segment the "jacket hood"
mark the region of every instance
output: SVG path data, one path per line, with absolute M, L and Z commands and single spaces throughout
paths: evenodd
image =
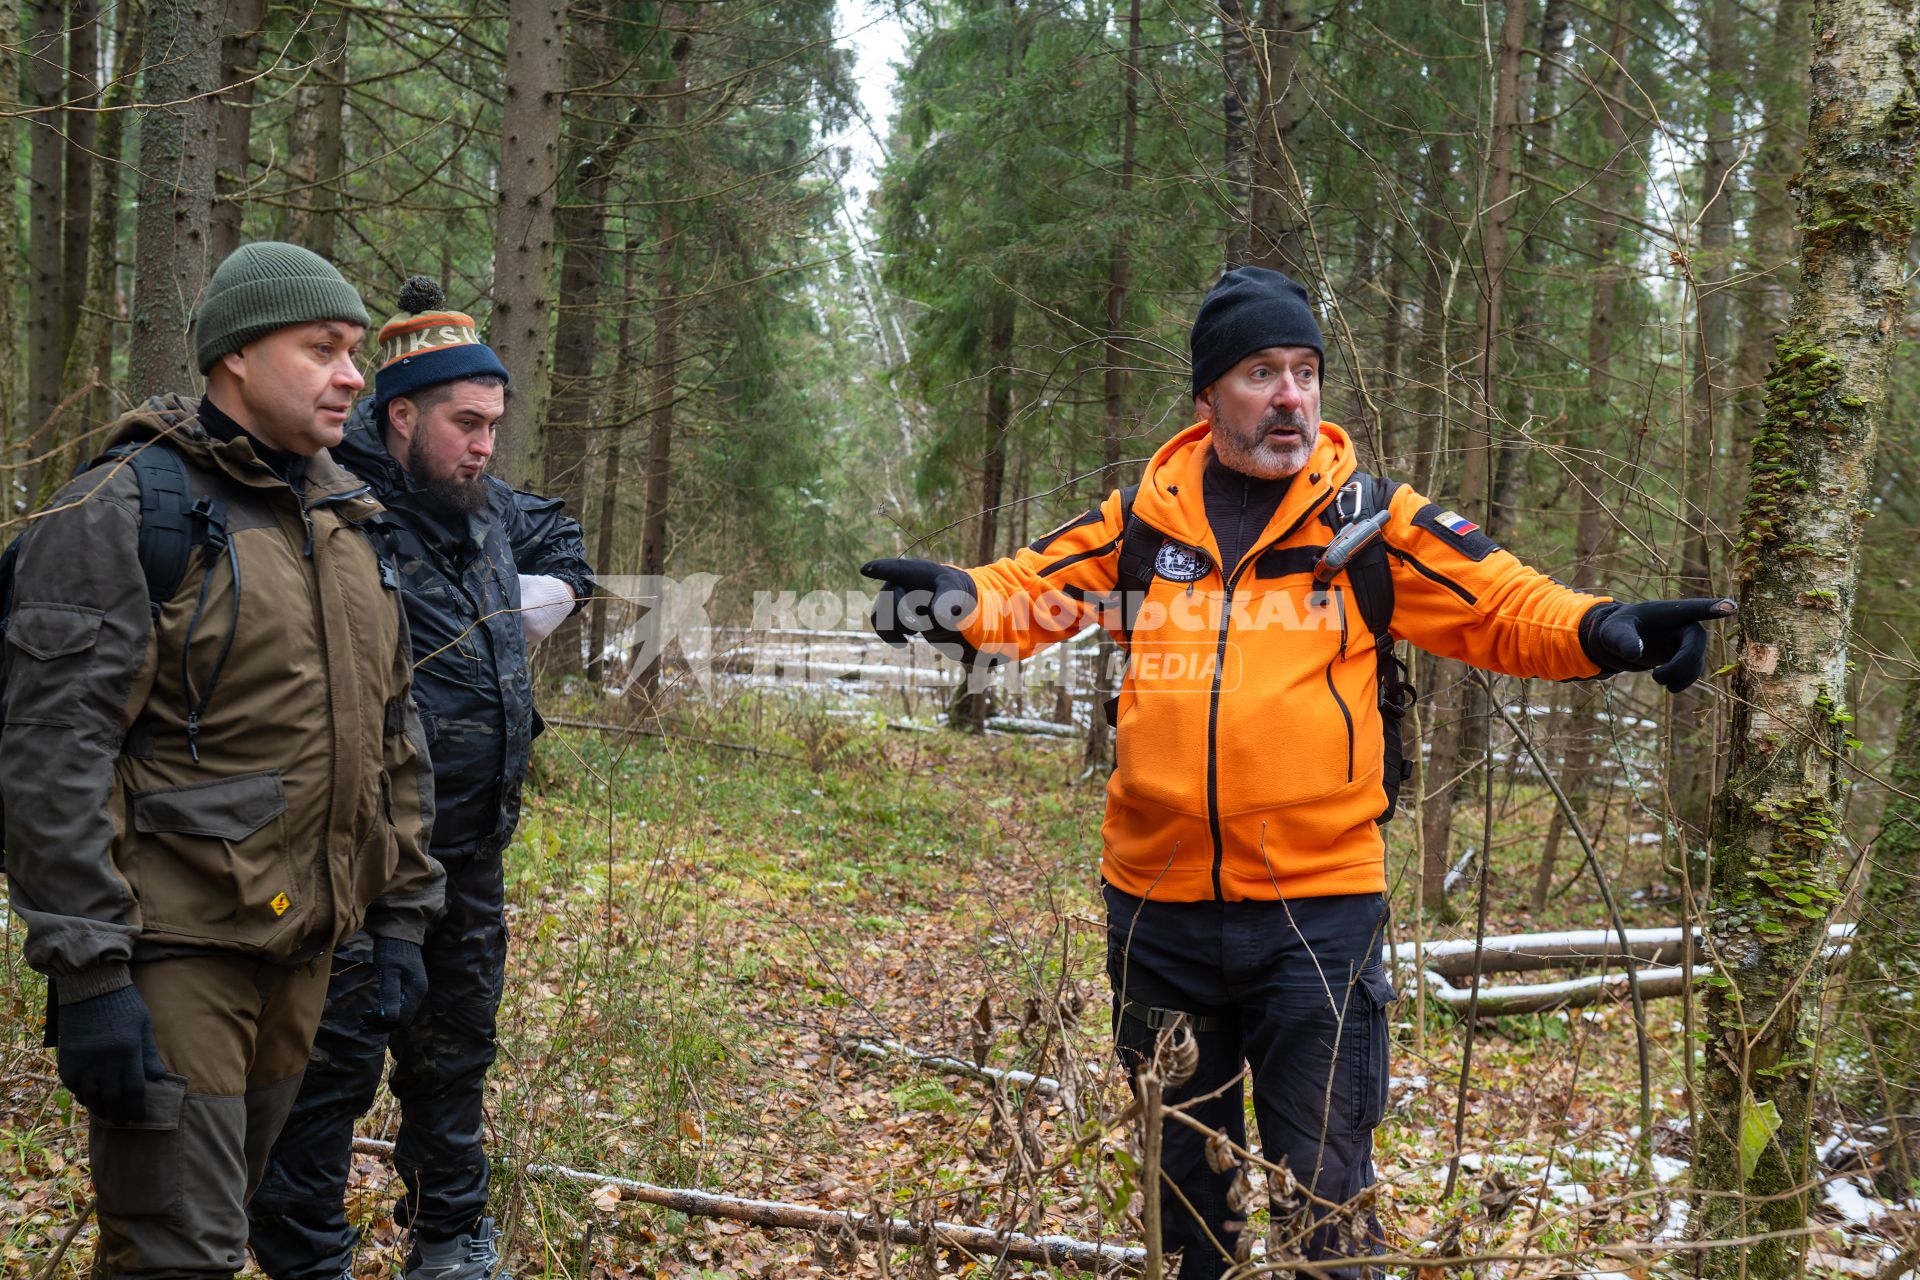
M 1217 561 L 1219 553 L 1202 501 L 1205 470 L 1211 454 L 1211 423 L 1203 419 L 1175 436 L 1157 451 L 1146 467 L 1133 507 L 1142 519 L 1179 541 L 1209 549 Z M 1318 507 L 1352 476 L 1357 468 L 1356 451 L 1348 434 L 1339 425 L 1322 421 L 1315 450 L 1276 511 L 1268 529 L 1289 527 Z
M 190 462 L 210 470 L 216 470 L 248 485 L 283 488 L 287 483 L 258 456 L 249 437 L 221 441 L 205 430 L 198 417 L 199 401 L 178 394 L 150 397 L 146 403 L 114 420 L 107 433 L 107 447 L 164 439 Z M 369 486 L 361 479 L 345 469 L 324 448 L 306 460 L 303 506 L 365 490 Z
M 357 402 L 341 444 L 332 451 L 336 461 L 370 484 L 383 499 L 392 494 L 408 492 L 412 487 L 404 470 L 386 447 L 383 433 L 373 409 L 373 397 L 365 397 Z

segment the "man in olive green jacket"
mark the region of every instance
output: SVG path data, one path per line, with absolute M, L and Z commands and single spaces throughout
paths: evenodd
M 0 770 L 12 907 L 27 923 L 26 959 L 51 979 L 49 1028 L 63 1081 L 89 1110 L 100 1236 L 96 1275 L 230 1276 L 245 1263 L 245 1203 L 297 1090 L 327 991 L 329 952 L 363 925 L 374 936 L 383 997 L 375 1017 L 402 1023 L 425 987 L 418 945 L 442 898 L 443 873 L 426 852 L 433 793 L 410 689 L 411 654 L 398 592 L 361 526 L 381 509 L 364 484 L 330 460 L 362 382 L 353 353 L 368 320 L 358 295 L 329 263 L 302 248 L 263 242 L 242 247 L 215 271 L 194 324 L 196 355 L 209 384 L 205 401 L 158 397 L 111 426 L 108 443 L 170 449 L 187 463 L 198 544 L 172 597 L 152 604 L 139 550 L 143 521 L 140 477 L 126 460 L 104 461 L 73 479 L 23 534 L 5 639 L 10 647 Z

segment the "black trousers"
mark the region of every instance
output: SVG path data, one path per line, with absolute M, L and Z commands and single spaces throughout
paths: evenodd
M 1246 1147 L 1244 1090 L 1228 1084 L 1247 1065 L 1264 1159 L 1285 1166 L 1319 1199 L 1346 1205 L 1373 1183 L 1372 1136 L 1385 1108 L 1388 1065 L 1387 1007 L 1395 996 L 1379 960 L 1387 913 L 1380 894 L 1270 901 L 1167 903 L 1142 901 L 1107 885 L 1108 970 L 1114 993 L 1116 1046 L 1131 1075 L 1154 1053 L 1156 1010 L 1179 1010 L 1206 1021 L 1196 1034 L 1200 1064 L 1190 1080 L 1165 1094 L 1169 1105 L 1219 1093 L 1186 1109 L 1188 1114 Z M 1229 1268 L 1243 1216 L 1226 1203 L 1232 1177 L 1209 1168 L 1204 1137 L 1173 1121 L 1163 1129 L 1162 1170 L 1180 1193 L 1162 1192 L 1162 1234 L 1167 1249 L 1183 1251 L 1182 1280 L 1211 1280 Z M 1381 1230 L 1369 1207 L 1356 1213 L 1323 1209 L 1301 1199 L 1271 1206 L 1276 1222 L 1305 1230 L 1297 1246 L 1309 1261 L 1359 1257 L 1383 1252 Z M 1357 1265 L 1346 1274 L 1363 1277 L 1370 1269 Z
M 388 1051 L 394 1060 L 388 1083 L 402 1110 L 394 1161 L 408 1188 L 395 1209 L 395 1220 L 428 1240 L 448 1240 L 470 1229 L 486 1213 L 489 1169 L 483 1143 L 484 1078 L 496 1056 L 496 1018 L 504 980 L 506 941 L 502 860 L 497 854 L 446 858 L 446 909 L 429 930 L 423 949 L 429 984 L 422 1010 L 410 1026 L 390 1035 L 361 1028 L 362 1015 L 374 1006 L 377 993 L 371 938 L 358 934 L 334 954 L 325 1014 L 295 1104 L 271 1152 L 263 1179 L 248 1206 L 251 1245 L 260 1269 L 275 1280 L 312 1280 L 340 1276 L 358 1236 L 345 1220 L 344 1201 L 354 1124 L 372 1105 Z

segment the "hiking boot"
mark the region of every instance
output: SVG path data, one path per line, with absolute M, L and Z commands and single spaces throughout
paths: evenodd
M 494 1219 L 488 1217 L 482 1219 L 470 1233 L 463 1233 L 448 1241 L 433 1242 L 416 1239 L 409 1253 L 404 1270 L 404 1280 L 490 1280 L 500 1261 L 495 1241 Z M 504 1274 L 499 1280 L 512 1280 Z

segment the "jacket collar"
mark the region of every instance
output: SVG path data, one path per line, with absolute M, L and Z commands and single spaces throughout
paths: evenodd
M 180 395 L 154 396 L 142 406 L 118 418 L 108 433 L 107 446 L 163 439 L 193 465 L 228 476 L 235 481 L 255 488 L 289 490 L 289 484 L 256 450 L 253 437 L 243 434 L 222 441 L 209 432 L 198 417 L 199 402 Z M 329 452 L 323 449 L 305 460 L 304 483 L 298 495 L 305 509 L 365 492 L 368 486 L 334 461 Z
M 1150 525 L 1180 542 L 1205 549 L 1218 565 L 1221 553 L 1204 511 L 1204 477 L 1212 452 L 1210 423 L 1201 420 L 1163 445 L 1148 464 L 1133 506 L 1136 513 Z M 1358 463 L 1348 434 L 1336 424 L 1321 422 L 1319 441 L 1305 466 L 1285 495 L 1254 547 L 1262 547 L 1318 510 L 1354 473 Z

